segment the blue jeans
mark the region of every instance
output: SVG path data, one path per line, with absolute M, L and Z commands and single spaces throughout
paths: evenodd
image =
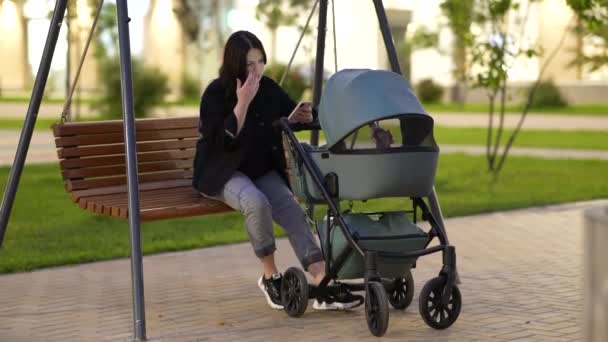
M 237 171 L 226 184 L 218 195 L 212 196 L 201 194 L 206 197 L 222 201 L 232 208 L 241 212 L 245 218 L 245 225 L 256 256 L 260 258 L 273 254 L 276 249 L 273 227 L 273 220 L 285 230 L 295 253 L 305 270 L 311 264 L 324 260 L 322 253 L 315 240 L 306 219 L 306 215 L 293 194 L 276 171 L 272 171 L 254 181 L 242 173 Z

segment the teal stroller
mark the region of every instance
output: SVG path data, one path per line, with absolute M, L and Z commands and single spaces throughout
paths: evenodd
M 419 311 L 424 321 L 433 328 L 444 329 L 450 326 L 457 320 L 461 307 L 461 295 L 457 285 L 455 248 L 449 244 L 446 232 L 433 215 L 424 200 L 433 190 L 439 150 L 433 136 L 433 118 L 427 114 L 403 77 L 391 71 L 361 70 L 343 70 L 333 75 L 327 82 L 320 103 L 317 123 L 298 127 L 289 125 L 285 117 L 277 123 L 282 132 L 290 181 L 293 190 L 301 201 L 310 205 L 319 204 L 327 205 L 327 214 L 320 220 L 309 219 L 314 223 L 326 261 L 326 276 L 319 286 L 309 286 L 302 270 L 292 267 L 285 272 L 281 292 L 285 311 L 289 316 L 299 317 L 306 311 L 308 300 L 331 293 L 338 286 L 347 286 L 352 292 L 365 291 L 365 313 L 370 332 L 376 336 L 382 336 L 388 328 L 389 304 L 397 309 L 405 309 L 413 300 L 414 282 L 411 272 L 418 257 L 438 252 L 443 253 L 443 265 L 438 276 L 427 282 L 419 294 Z M 377 212 L 355 212 L 351 209 L 341 210 L 343 201 L 364 201 L 391 197 L 411 198 L 412 210 Z M 293 130 L 321 128 L 327 144 L 317 147 L 299 142 Z M 364 137 L 379 124 L 392 130 L 392 144 L 374 145 Z M 428 221 L 431 228 L 427 233 L 416 224 L 421 221 Z M 440 244 L 428 247 L 436 236 Z

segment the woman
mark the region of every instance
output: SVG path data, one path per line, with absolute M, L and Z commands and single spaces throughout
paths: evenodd
M 263 269 L 258 285 L 265 295 L 268 303 L 273 308 L 282 309 L 280 294 L 281 276 L 274 261 L 275 243 L 273 232 L 273 220 L 286 231 L 293 249 L 303 268 L 311 274 L 317 284 L 323 279 L 325 267 L 323 256 L 310 230 L 304 213 L 288 186 L 283 149 L 280 134 L 273 129 L 272 124 L 275 120 L 292 112 L 296 105 L 276 83 L 263 75 L 266 62 L 266 54 L 261 42 L 253 33 L 240 31 L 231 35 L 225 45 L 223 62 L 219 77 L 208 85 L 201 98 L 199 130 L 201 134 L 195 157 L 193 185 L 203 196 L 219 200 L 243 214 L 248 235 L 256 256 L 260 259 Z M 348 309 L 361 304 L 361 296 L 354 296 L 344 288 L 338 295 L 316 300 L 312 307 L 319 309 Z M 301 106 L 291 118 L 290 123 L 306 123 L 313 121 L 313 112 L 310 106 Z

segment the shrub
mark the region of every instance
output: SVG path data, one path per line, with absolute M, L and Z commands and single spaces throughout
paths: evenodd
M 437 84 L 431 79 L 423 79 L 418 83 L 416 88 L 418 96 L 421 102 L 426 103 L 433 103 L 440 102 L 442 98 L 444 90 L 441 86 Z
M 161 103 L 169 92 L 167 76 L 156 68 L 145 66 L 141 60 L 132 59 L 132 70 L 134 111 L 135 117 L 140 118 L 148 116 L 152 108 Z M 120 65 L 117 59 L 103 61 L 100 65 L 101 74 L 101 96 L 94 106 L 104 118 L 115 119 L 123 117 L 121 94 Z
M 294 70 L 293 64 L 282 87 L 292 99 L 297 102 L 301 99 L 304 92 L 309 86 L 307 80 L 302 77 L 298 72 Z M 265 74 L 272 79 L 279 83 L 284 72 L 287 66 L 283 64 L 273 64 L 267 66 L 265 70 Z
M 562 96 L 559 90 L 552 80 L 544 81 L 539 83 L 534 94 L 531 104 L 531 108 L 554 108 L 563 107 L 567 106 L 567 102 Z M 528 98 L 532 88 L 530 87 L 527 92 Z
M 187 74 L 186 73 L 183 77 L 181 85 L 181 94 L 182 98 L 187 99 L 199 99 L 201 95 L 201 91 L 199 81 L 195 78 Z

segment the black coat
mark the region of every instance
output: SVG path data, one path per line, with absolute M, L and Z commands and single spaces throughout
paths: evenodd
M 271 145 L 272 161 L 274 167 L 288 184 L 285 169 L 285 159 L 280 132 L 270 128 L 275 120 L 292 112 L 296 105 L 282 89 L 279 85 L 269 78 L 262 76 L 257 94 L 249 106 L 245 123 L 239 134 L 235 136 L 237 123 L 233 110 L 235 105 L 226 100 L 226 90 L 222 83 L 217 79 L 211 82 L 204 92 L 201 99 L 199 129 L 201 136 L 197 144 L 194 162 L 193 185 L 197 190 L 209 195 L 215 195 L 221 191 L 223 187 L 242 163 L 245 154 L 253 136 L 253 130 L 262 126 L 266 127 L 268 134 L 264 134 L 264 139 L 262 143 Z

